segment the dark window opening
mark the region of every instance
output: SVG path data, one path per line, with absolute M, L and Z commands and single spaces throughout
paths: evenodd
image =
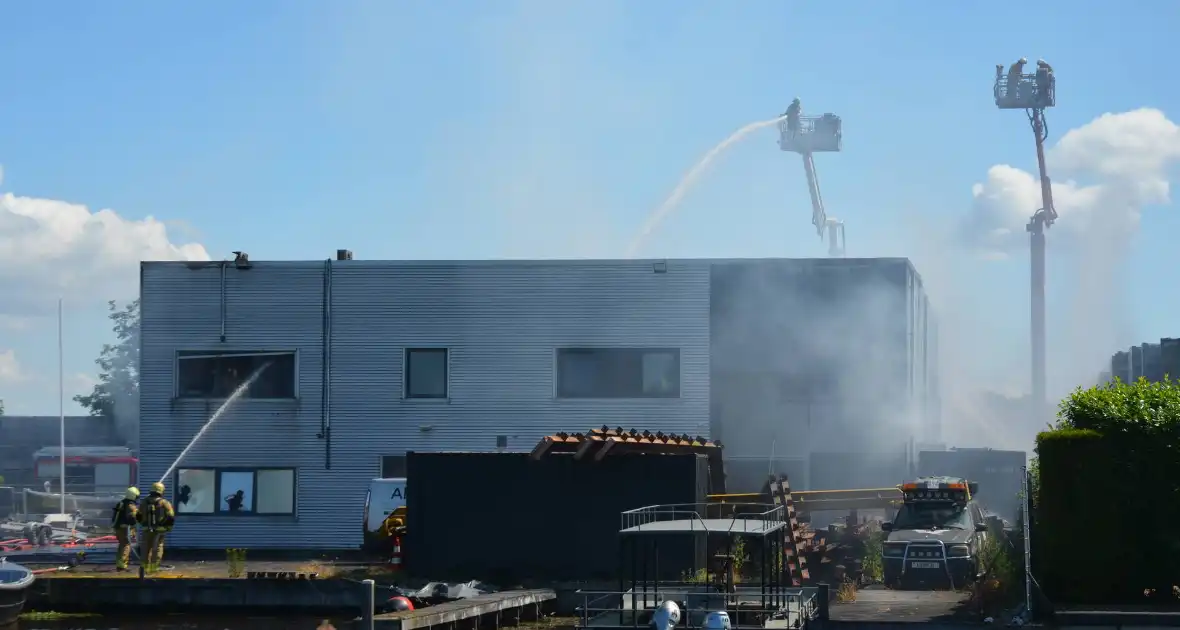
M 406 349 L 405 354 L 405 368 L 404 397 L 414 399 L 445 399 L 448 395 L 448 350 L 444 348 L 427 348 L 423 349 Z
M 506 448 L 508 445 L 508 436 L 504 435 L 496 436 L 496 448 Z
M 562 348 L 557 351 L 557 394 L 559 398 L 676 398 L 680 396 L 680 350 L 675 348 L 605 349 Z
M 389 479 L 390 478 L 402 478 L 406 477 L 407 459 L 405 455 L 398 455 L 394 456 L 383 456 L 381 459 L 381 478 Z
M 227 398 L 253 375 L 258 374 L 243 395 L 248 398 L 263 399 L 290 399 L 296 397 L 296 367 L 295 352 L 214 354 L 195 352 L 181 352 L 177 361 L 177 395 L 181 398 Z

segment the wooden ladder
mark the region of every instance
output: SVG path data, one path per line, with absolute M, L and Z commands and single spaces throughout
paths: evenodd
M 792 586 L 800 587 L 809 582 L 810 578 L 805 558 L 802 553 L 803 543 L 803 528 L 799 522 L 788 479 L 785 475 L 779 476 L 771 475 L 769 479 L 769 492 L 775 505 L 784 507 L 783 516 L 789 530 L 788 543 L 784 551 L 784 560 L 790 576 Z

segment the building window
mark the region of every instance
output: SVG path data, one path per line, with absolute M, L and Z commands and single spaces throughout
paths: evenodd
M 292 399 L 297 397 L 296 375 L 296 354 L 292 352 L 245 352 L 217 353 L 180 351 L 177 357 L 177 398 L 227 398 L 257 373 L 242 396 L 255 399 Z
M 393 456 L 382 456 L 381 461 L 381 478 L 387 479 L 394 478 L 406 478 L 407 457 L 404 455 L 395 455 Z
M 557 351 L 557 394 L 559 398 L 676 398 L 680 396 L 680 349 L 656 348 L 615 348 L 611 349 L 593 348 L 562 348 Z
M 419 348 L 405 350 L 405 368 L 404 397 L 411 399 L 445 399 L 448 395 L 448 350 L 444 348 Z
M 228 469 L 202 468 L 198 469 L 178 469 L 175 483 L 175 506 L 178 513 L 195 514 L 261 515 L 292 515 L 295 511 L 295 468 Z

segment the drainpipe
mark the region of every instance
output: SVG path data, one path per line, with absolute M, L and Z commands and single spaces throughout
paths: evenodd
M 226 272 L 228 262 L 224 260 L 220 262 L 220 342 L 226 342 L 227 303 Z
M 317 437 L 325 440 L 325 469 L 331 469 L 331 424 L 330 420 L 331 362 L 331 317 L 332 295 L 332 261 L 329 259 L 325 261 L 323 273 L 323 293 L 322 311 L 323 315 L 322 330 L 322 371 L 321 420 L 321 431 Z

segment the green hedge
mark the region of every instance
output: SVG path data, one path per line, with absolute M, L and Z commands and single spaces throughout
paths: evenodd
M 1106 503 L 1114 485 L 1110 468 L 1113 462 L 1101 435 L 1093 431 L 1066 429 L 1039 434 L 1037 440 L 1037 455 L 1040 466 L 1040 491 L 1037 503 L 1034 545 L 1036 566 L 1034 572 L 1053 601 L 1090 602 L 1110 592 L 1119 581 L 1118 570 L 1096 574 L 1095 568 L 1103 566 L 1121 567 L 1120 546 L 1113 537 L 1105 537 L 1106 545 L 1095 544 L 1102 541 L 1099 531 L 1117 531 L 1121 526 L 1117 512 Z
M 1180 537 L 1177 533 L 1180 522 L 1180 387 L 1176 382 L 1150 383 L 1142 381 L 1129 384 L 1117 383 L 1075 392 L 1061 404 L 1057 427 L 1036 437 L 1039 475 L 1035 500 L 1033 549 L 1034 571 L 1049 598 L 1060 603 L 1142 602 L 1145 588 L 1170 593 L 1171 585 L 1180 583 Z

